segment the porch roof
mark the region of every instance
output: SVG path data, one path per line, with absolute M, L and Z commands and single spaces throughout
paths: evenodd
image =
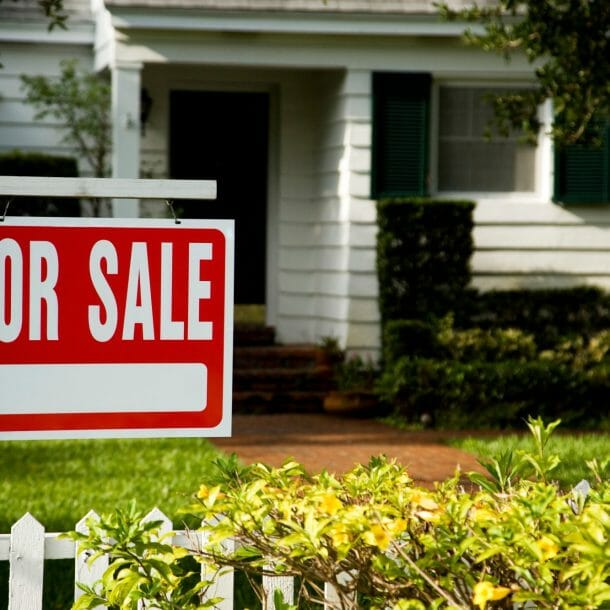
M 391 14 L 432 14 L 438 11 L 433 0 L 106 0 L 105 4 L 109 7 L 149 7 L 190 8 L 204 10 L 228 12 L 235 11 L 246 11 L 277 12 L 288 13 L 292 12 L 341 13 L 361 13 L 374 15 Z M 471 0 L 447 0 L 447 4 L 457 9 L 473 4 Z M 485 0 L 483 4 L 491 3 L 495 0 Z

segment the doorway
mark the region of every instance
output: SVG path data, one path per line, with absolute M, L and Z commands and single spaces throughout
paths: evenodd
M 170 92 L 170 126 L 169 153 L 170 177 L 176 179 L 217 179 L 217 199 L 213 201 L 184 201 L 180 212 L 183 218 L 235 218 L 235 304 L 264 304 L 266 293 L 267 195 L 269 131 L 269 94 L 256 92 L 195 91 L 177 90 Z

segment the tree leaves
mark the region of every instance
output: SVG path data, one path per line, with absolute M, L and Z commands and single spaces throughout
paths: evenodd
M 445 19 L 481 24 L 484 31 L 469 29 L 465 35 L 465 41 L 488 52 L 498 53 L 509 60 L 516 54 L 522 54 L 534 65 L 535 85 L 530 91 L 517 91 L 509 96 L 499 96 L 493 102 L 496 113 L 494 124 L 502 134 L 514 128 L 523 129 L 530 141 L 535 141 L 539 130 L 538 107 L 547 100 L 552 101 L 555 115 L 551 133 L 557 146 L 564 146 L 578 142 L 595 143 L 601 137 L 601 121 L 610 119 L 610 2 L 583 0 L 501 0 L 492 7 L 477 5 L 464 10 L 454 11 L 442 2 L 439 6 L 440 13 Z

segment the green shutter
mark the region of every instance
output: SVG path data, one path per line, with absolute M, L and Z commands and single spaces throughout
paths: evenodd
M 578 145 L 570 146 L 555 153 L 555 170 L 554 201 L 572 204 L 585 204 L 606 203 L 610 202 L 610 125 L 605 131 L 602 145 L 597 147 Z
M 372 182 L 371 189 L 373 198 L 427 194 L 428 156 L 428 132 L 430 89 L 431 77 L 426 74 L 394 73 L 374 73 L 373 78 L 373 143 Z

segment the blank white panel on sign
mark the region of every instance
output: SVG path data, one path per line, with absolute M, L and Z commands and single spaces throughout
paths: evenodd
M 117 363 L 113 364 L 22 364 L 0 365 L 0 414 L 97 413 L 130 412 L 177 412 L 201 411 L 206 407 L 207 387 L 207 367 L 201 363 Z

